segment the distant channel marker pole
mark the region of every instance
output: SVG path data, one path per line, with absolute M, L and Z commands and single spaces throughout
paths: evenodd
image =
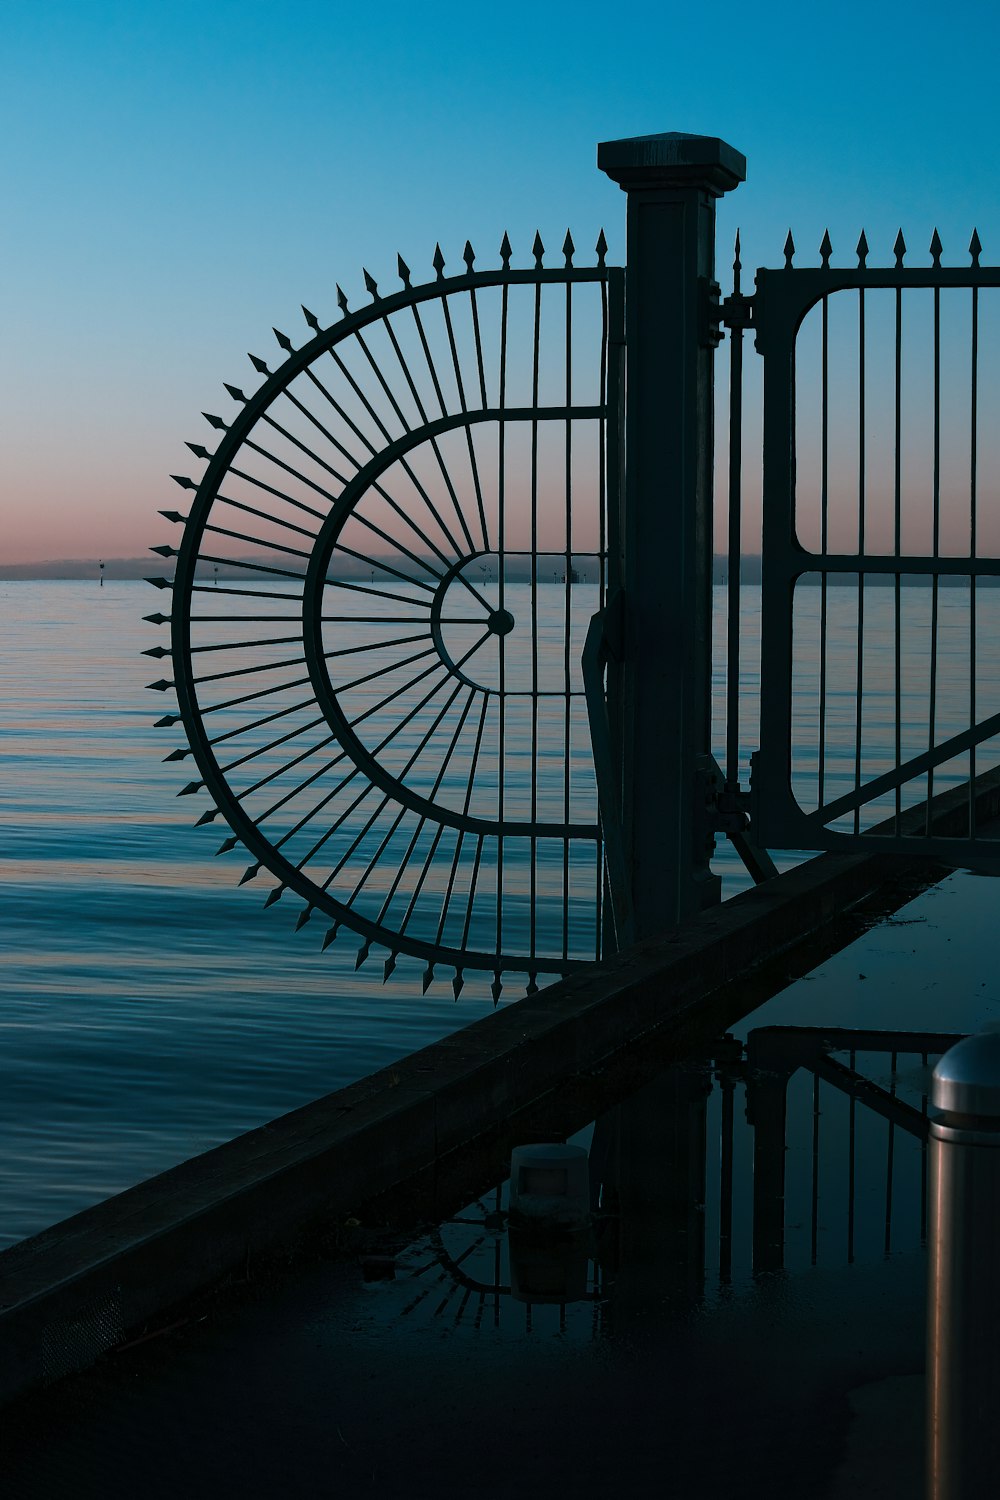
M 688 920 L 720 899 L 720 881 L 710 872 L 711 828 L 699 814 L 699 769 L 711 747 L 712 523 L 715 341 L 709 330 L 709 293 L 714 281 L 716 199 L 746 179 L 746 158 L 719 138 L 669 133 L 605 142 L 598 146 L 598 166 L 627 193 L 626 328 L 627 369 L 626 470 L 621 522 L 624 611 L 624 659 L 622 669 L 622 817 L 636 938 L 646 938 Z

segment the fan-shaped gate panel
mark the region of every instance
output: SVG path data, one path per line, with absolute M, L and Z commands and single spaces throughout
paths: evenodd
M 273 372 L 251 355 L 264 383 L 251 395 L 227 386 L 239 409 L 232 420 L 207 416 L 222 436 L 215 452 L 189 445 L 208 464 L 201 482 L 177 476 L 195 495 L 177 554 L 171 621 L 176 693 L 184 726 L 201 776 L 184 791 L 207 790 L 216 804 L 200 821 L 224 817 L 233 831 L 219 852 L 244 844 L 253 857 L 244 881 L 266 867 L 279 879 L 268 902 L 289 890 L 304 900 L 299 926 L 315 912 L 361 935 L 360 963 L 374 943 L 388 949 L 387 974 L 401 951 L 424 959 L 428 983 L 438 962 L 454 967 L 456 991 L 466 967 L 500 972 L 563 973 L 600 955 L 604 880 L 603 843 L 581 662 L 587 628 L 606 598 L 609 514 L 607 445 L 610 287 L 619 272 L 605 266 L 602 235 L 595 267 L 575 267 L 568 235 L 563 266 L 546 269 L 537 238 L 532 269 L 514 270 L 506 238 L 499 271 L 477 272 L 468 246 L 462 275 L 447 277 L 438 251 L 435 282 L 415 287 L 400 261 L 402 289 L 384 298 L 366 275 L 372 302 L 353 313 L 338 288 L 341 318 L 326 330 L 307 312 L 313 335 L 300 350 L 276 332 L 285 360 Z

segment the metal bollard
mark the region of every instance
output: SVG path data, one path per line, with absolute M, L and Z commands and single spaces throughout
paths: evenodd
M 1000 1469 L 1000 1033 L 969 1036 L 945 1053 L 933 1071 L 930 1101 L 930 1189 L 927 1366 L 928 1392 L 928 1493 L 931 1500 L 975 1500 L 997 1492 Z

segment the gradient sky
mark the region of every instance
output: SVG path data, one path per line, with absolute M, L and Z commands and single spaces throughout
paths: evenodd
M 335 279 L 360 298 L 362 266 L 392 282 L 397 248 L 424 280 L 436 239 L 454 263 L 468 235 L 486 262 L 506 229 L 524 259 L 536 226 L 554 248 L 570 224 L 579 247 L 590 246 L 603 223 L 616 261 L 622 257 L 624 196 L 595 169 L 595 143 L 604 138 L 673 129 L 721 135 L 748 156 L 748 182 L 720 208 L 720 265 L 739 222 L 746 266 L 777 263 L 787 227 L 810 260 L 827 224 L 840 260 L 865 225 L 875 261 L 888 259 L 898 224 L 920 256 L 937 224 L 948 262 L 963 264 L 970 231 L 977 224 L 989 263 L 1000 257 L 1000 155 L 996 71 L 1000 18 L 996 5 L 959 0 L 933 17 L 911 5 L 772 6 L 548 3 L 499 9 L 448 4 L 351 6 L 308 0 L 117 0 L 4 0 L 0 8 L 0 412 L 0 561 L 136 555 L 168 534 L 155 512 L 178 501 L 167 473 L 191 466 L 182 440 L 206 437 L 199 411 L 220 409 L 222 381 L 248 380 L 247 349 L 270 353 L 272 323 L 301 335 L 300 301 L 332 320 Z

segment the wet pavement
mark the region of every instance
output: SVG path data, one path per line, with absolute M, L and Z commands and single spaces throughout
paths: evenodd
M 3 1486 L 10 1497 L 460 1495 L 919 1497 L 923 1489 L 926 1154 L 921 1125 L 930 1070 L 948 1038 L 1000 1020 L 1000 984 L 990 950 L 1000 886 L 961 874 L 929 891 L 761 1008 L 707 1055 L 668 1069 L 571 1138 L 588 1150 L 591 1219 L 586 1232 L 543 1236 L 509 1225 L 507 1184 L 499 1184 L 440 1224 L 393 1232 L 348 1224 L 346 1253 L 242 1293 L 13 1411 L 1 1439 Z

